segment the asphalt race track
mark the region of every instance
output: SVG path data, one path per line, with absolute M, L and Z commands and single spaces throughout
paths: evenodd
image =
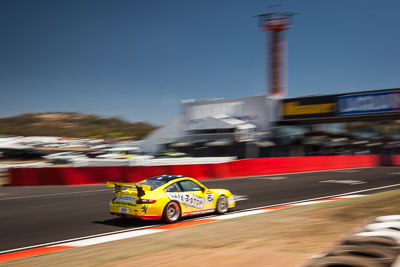
M 122 221 L 108 212 L 108 203 L 114 195 L 114 190 L 101 185 L 91 185 L 89 186 L 76 186 L 0 187 L 0 253 L 10 250 L 64 240 L 109 232 L 159 224 L 159 221 L 142 221 L 138 220 Z M 400 167 L 376 167 L 368 168 L 293 174 L 282 174 L 270 176 L 213 180 L 203 182 L 208 188 L 225 188 L 231 190 L 237 200 L 237 210 L 241 210 L 284 203 L 353 192 L 363 194 L 367 194 L 400 188 Z

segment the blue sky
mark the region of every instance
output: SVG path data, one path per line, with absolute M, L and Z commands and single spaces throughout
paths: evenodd
M 258 29 L 256 15 L 270 11 L 269 6 L 277 3 L 281 4 L 280 10 L 296 12 L 293 28 L 286 32 L 288 43 L 288 96 L 293 97 L 311 94 L 328 94 L 377 89 L 395 88 L 400 86 L 400 39 L 398 13 L 400 2 L 393 0 L 376 1 L 364 0 L 290 0 L 283 1 L 237 0 L 48 0 L 0 0 L 0 117 L 30 112 L 72 111 L 110 116 L 120 116 L 131 121 L 147 121 L 158 124 L 164 124 L 179 112 L 180 100 L 219 97 L 228 98 L 261 95 L 265 93 L 265 34 Z

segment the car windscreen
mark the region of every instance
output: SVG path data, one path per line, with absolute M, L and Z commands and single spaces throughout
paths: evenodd
M 176 176 L 161 175 L 163 176 L 158 176 L 150 178 L 146 180 L 142 181 L 137 184 L 142 185 L 147 185 L 151 186 L 151 191 L 165 184 L 174 179 L 179 178 Z

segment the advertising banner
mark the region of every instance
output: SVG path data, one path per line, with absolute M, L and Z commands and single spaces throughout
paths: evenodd
M 211 116 L 218 115 L 227 115 L 247 122 L 256 125 L 258 130 L 262 131 L 268 129 L 270 121 L 271 114 L 268 114 L 271 112 L 269 107 L 273 104 L 268 103 L 265 96 L 254 96 L 250 97 L 229 99 L 206 100 L 189 102 L 183 104 L 183 116 L 184 130 L 188 130 L 196 127 L 202 124 L 202 121 Z
M 304 97 L 292 99 L 286 99 L 282 101 L 281 108 L 281 115 L 284 120 L 291 119 L 297 119 L 314 118 L 336 116 L 336 96 L 332 95 L 326 96 Z
M 381 92 L 360 94 L 348 95 L 338 97 L 338 115 L 355 115 L 364 114 L 379 113 L 400 111 L 400 91 L 390 91 L 388 92 Z

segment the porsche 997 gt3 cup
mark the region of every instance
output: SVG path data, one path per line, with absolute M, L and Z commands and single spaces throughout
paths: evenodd
M 132 184 L 115 182 L 107 182 L 107 187 L 115 187 L 115 196 L 109 204 L 111 214 L 123 217 L 128 217 L 139 218 L 145 220 L 158 220 L 162 219 L 169 224 L 178 221 L 181 217 L 210 213 L 222 214 L 235 207 L 235 201 L 231 192 L 225 189 L 209 189 L 198 181 L 189 177 L 166 175 L 161 175 L 144 180 L 136 184 Z

